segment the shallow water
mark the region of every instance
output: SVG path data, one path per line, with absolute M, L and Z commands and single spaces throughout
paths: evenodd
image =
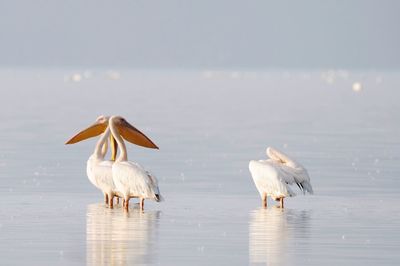
M 143 71 L 121 70 L 119 76 L 101 69 L 89 72 L 66 70 L 4 70 L 0 70 L 0 81 L 2 117 L 0 145 L 0 191 L 3 196 L 0 206 L 0 261 L 2 265 L 26 264 L 89 265 L 131 265 L 150 264 L 173 265 L 229 265 L 265 264 L 274 265 L 395 265 L 400 262 L 400 180 L 399 156 L 400 152 L 400 117 L 399 94 L 400 74 L 388 72 L 316 72 Z M 148 135 L 160 148 L 159 152 L 129 145 L 129 158 L 142 164 L 158 176 L 165 203 L 145 202 L 145 213 L 139 212 L 137 204 L 132 204 L 128 215 L 119 206 L 111 210 L 104 206 L 101 193 L 91 186 L 85 174 L 86 160 L 94 149 L 95 139 L 70 146 L 62 144 L 71 136 L 91 123 L 99 114 L 120 114 Z M 249 159 L 264 159 L 266 146 L 273 146 L 293 156 L 308 169 L 315 194 L 286 199 L 284 210 L 274 207 L 275 203 L 270 200 L 268 209 L 260 209 L 261 201 L 253 184 L 247 167 Z M 75 73 L 82 73 L 80 82 L 73 82 L 70 77 Z M 351 88 L 354 82 L 362 83 L 362 90 L 357 92 Z

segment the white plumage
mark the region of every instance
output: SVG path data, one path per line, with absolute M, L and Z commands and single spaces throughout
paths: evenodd
M 263 201 L 263 204 L 266 208 L 266 199 L 269 195 L 272 199 L 281 201 L 281 205 L 283 208 L 283 198 L 288 197 L 296 196 L 289 185 L 296 184 L 303 193 L 308 192 L 313 195 L 313 191 L 307 171 L 303 166 L 276 149 L 269 147 L 267 150 L 267 154 L 270 159 L 257 161 L 253 160 L 249 162 L 249 169 L 253 178 L 255 185 L 261 196 Z
M 107 203 L 112 205 L 110 199 L 114 196 L 120 194 L 116 190 L 112 177 L 112 167 L 113 161 L 101 161 L 91 156 L 87 162 L 87 173 L 88 177 L 92 184 L 102 191 L 105 196 Z
M 127 160 L 127 153 L 125 144 L 116 127 L 123 127 L 128 128 L 132 127 L 126 120 L 118 116 L 112 116 L 109 121 L 109 127 L 121 151 L 119 156 L 112 166 L 112 173 L 114 182 L 117 190 L 121 193 L 124 200 L 124 208 L 128 211 L 129 201 L 130 198 L 140 198 L 140 208 L 143 209 L 144 203 L 144 199 L 151 199 L 158 202 L 162 200 L 158 186 L 158 182 L 155 176 L 146 171 L 143 167 L 136 163 Z
M 112 172 L 114 180 L 116 187 L 124 196 L 124 198 L 138 198 L 153 199 L 159 202 L 160 198 L 160 194 L 157 179 L 148 172 L 140 165 L 137 163 L 129 161 L 116 161 L 114 166 L 112 168 Z
M 101 116 L 97 118 L 96 122 L 87 128 L 81 131 L 65 143 L 68 144 L 73 144 L 89 138 L 97 136 L 104 133 L 97 143 L 94 153 L 90 157 L 87 163 L 87 174 L 90 182 L 104 193 L 105 200 L 112 208 L 113 204 L 113 197 L 116 196 L 121 197 L 121 193 L 116 188 L 113 180 L 112 165 L 114 162 L 117 150 L 114 138 L 111 136 L 112 160 L 108 161 L 104 160 L 108 146 L 108 137 L 110 136 L 111 130 L 108 126 L 109 122 L 109 117 Z M 122 137 L 128 141 L 137 145 L 149 148 L 158 149 L 157 145 L 152 142 L 149 138 L 124 120 L 126 122 L 124 123 L 120 121 L 117 126 L 118 136 L 120 136 L 122 143 Z M 157 180 L 138 165 L 133 165 L 138 169 L 142 169 L 148 176 L 152 183 L 157 189 L 154 189 L 156 194 L 158 190 Z M 126 183 L 122 186 L 128 186 L 130 185 L 123 180 L 121 181 Z M 126 159 L 126 147 L 124 153 Z
M 107 129 L 100 138 L 96 145 L 94 152 L 89 158 L 87 162 L 87 175 L 91 183 L 95 186 L 102 191 L 105 196 L 105 201 L 110 205 L 108 206 L 113 207 L 113 197 L 119 194 L 117 190 L 113 181 L 112 170 L 113 161 L 104 160 L 107 149 L 108 144 L 107 144 L 110 133 L 110 129 Z

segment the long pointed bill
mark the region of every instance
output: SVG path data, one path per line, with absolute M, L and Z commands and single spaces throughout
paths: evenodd
M 115 139 L 112 134 L 110 134 L 110 138 L 111 154 L 111 161 L 115 161 L 116 159 L 117 154 L 118 150 L 118 145 Z
M 84 140 L 89 138 L 97 136 L 103 133 L 107 127 L 107 124 L 105 123 L 96 123 L 91 126 L 80 132 L 74 136 L 64 144 L 73 144 Z
M 117 127 L 122 137 L 126 140 L 134 144 L 148 148 L 159 149 L 155 143 L 153 142 L 144 134 L 127 122 L 125 121 Z

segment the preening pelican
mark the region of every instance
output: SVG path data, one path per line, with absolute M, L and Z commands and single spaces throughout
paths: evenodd
M 113 205 L 113 197 L 116 196 L 120 197 L 121 196 L 116 189 L 113 180 L 111 167 L 115 159 L 117 151 L 117 147 L 108 127 L 109 117 L 100 116 L 93 125 L 80 132 L 70 139 L 66 144 L 73 144 L 98 135 L 105 131 L 97 143 L 93 154 L 89 158 L 87 162 L 87 174 L 91 183 L 103 192 L 105 199 L 105 201 L 112 209 Z M 128 129 L 124 128 L 118 128 L 122 136 L 129 141 L 138 145 L 153 148 L 158 148 L 150 139 L 134 127 Z M 111 161 L 104 160 L 107 149 L 107 140 L 110 135 L 111 140 L 112 156 Z
M 266 152 L 270 159 L 257 161 L 253 160 L 249 162 L 249 167 L 253 180 L 262 199 L 262 206 L 267 208 L 267 197 L 269 196 L 273 199 L 280 202 L 281 209 L 285 206 L 283 201 L 285 197 L 291 197 L 296 195 L 291 189 L 289 185 L 296 184 L 304 194 L 307 192 L 313 195 L 313 191 L 307 171 L 303 166 L 276 149 L 268 147 Z
M 142 211 L 144 208 L 144 199 L 151 199 L 158 202 L 162 200 L 158 186 L 158 182 L 155 176 L 146 171 L 143 167 L 136 163 L 128 160 L 126 146 L 117 128 L 124 128 L 128 131 L 136 129 L 128 123 L 125 119 L 119 116 L 112 116 L 109 121 L 109 127 L 120 149 L 120 154 L 112 166 L 112 173 L 114 182 L 117 189 L 122 195 L 124 200 L 124 206 L 125 210 L 128 210 L 130 198 L 139 198 L 140 208 Z

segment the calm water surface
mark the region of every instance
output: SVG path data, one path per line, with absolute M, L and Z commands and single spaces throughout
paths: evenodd
M 57 70 L 4 70 L 0 70 L 0 103 L 2 116 L 0 146 L 0 191 L 3 197 L 0 203 L 0 265 L 11 265 L 265 265 L 398 265 L 400 261 L 400 135 L 400 73 L 327 71 L 303 72 L 234 72 L 225 71 L 185 72 L 139 71 L 123 70 L 118 73 L 111 73 L 104 70 L 87 71 Z M 71 136 L 94 121 L 99 114 L 120 114 L 144 132 L 159 145 L 159 152 L 129 145 L 129 159 L 139 162 L 157 175 L 165 203 L 146 202 L 143 214 L 134 203 L 128 215 L 119 207 L 110 210 L 102 202 L 102 195 L 89 182 L 85 174 L 86 160 L 94 150 L 95 139 L 70 146 L 62 144 Z M 293 156 L 308 169 L 316 195 L 286 199 L 286 209 L 275 208 L 270 201 L 268 209 L 260 209 L 260 199 L 247 168 L 249 159 L 264 159 L 266 146 L 273 146 Z M 352 89 L 353 82 L 361 82 L 362 90 L 357 92 Z

